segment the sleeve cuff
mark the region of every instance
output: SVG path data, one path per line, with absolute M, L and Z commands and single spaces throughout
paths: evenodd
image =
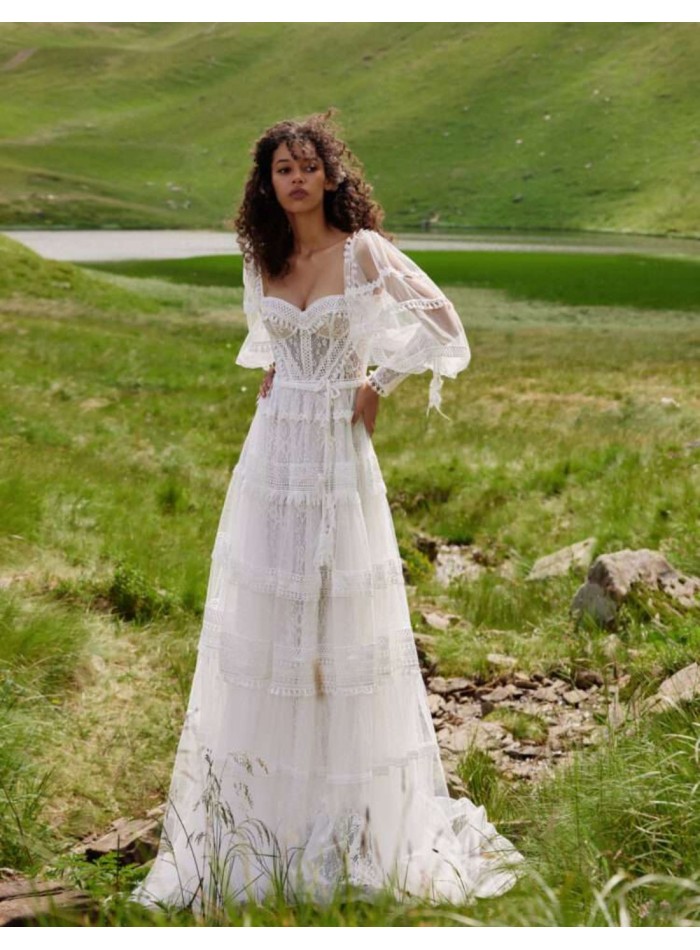
M 372 387 L 376 391 L 382 396 L 387 397 L 400 383 L 409 373 L 400 373 L 387 367 L 380 366 L 368 375 L 367 380 Z

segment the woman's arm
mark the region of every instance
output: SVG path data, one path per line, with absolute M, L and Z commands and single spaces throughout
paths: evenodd
M 387 396 L 409 375 L 431 369 L 433 376 L 429 391 L 428 412 L 432 407 L 440 411 L 442 376 L 454 377 L 469 364 L 471 353 L 462 322 L 452 303 L 426 273 L 413 261 L 379 233 L 368 229 L 363 232 L 356 251 L 355 288 L 363 301 L 363 316 L 360 321 L 360 333 L 368 342 L 368 364 L 377 366 L 368 376 L 369 385 L 381 396 Z

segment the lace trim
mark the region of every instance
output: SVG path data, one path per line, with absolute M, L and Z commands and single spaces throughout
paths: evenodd
M 296 508 L 315 508 L 321 505 L 323 501 L 323 493 L 318 493 L 308 489 L 286 489 L 271 487 L 264 484 L 256 484 L 255 480 L 247 478 L 240 482 L 240 490 L 248 496 L 252 496 L 277 508 L 284 506 L 292 506 Z M 369 485 L 351 489 L 340 489 L 334 488 L 332 494 L 333 503 L 351 505 L 361 503 L 361 497 L 380 497 L 386 494 L 386 486 L 379 483 L 374 483 Z
M 452 374 L 444 370 L 441 365 L 442 360 L 455 357 L 460 358 L 465 358 L 468 352 L 464 346 L 458 344 L 430 347 L 421 350 L 419 364 L 414 354 L 410 354 L 402 359 L 401 353 L 389 354 L 384 355 L 380 352 L 375 352 L 371 361 L 401 373 L 421 373 L 428 369 L 435 369 L 434 362 L 438 361 L 437 371 L 442 375 L 454 378 Z
M 381 386 L 376 377 L 374 372 L 367 377 L 367 381 L 372 388 L 381 396 L 387 397 L 387 393 L 385 389 Z
M 345 243 L 343 257 L 344 281 L 345 285 L 344 289 L 346 298 L 351 293 L 354 285 L 354 270 L 355 264 L 354 255 L 352 251 L 356 240 L 362 232 L 367 229 L 360 228 L 351 235 Z
M 266 354 L 271 353 L 271 344 L 269 340 L 257 341 L 249 338 L 244 343 L 247 352 L 248 351 L 254 353 Z
M 264 776 L 285 776 L 306 782 L 309 777 L 320 778 L 331 784 L 351 784 L 367 782 L 378 776 L 388 776 L 392 770 L 400 769 L 425 758 L 433 759 L 440 754 L 436 742 L 428 741 L 401 756 L 396 756 L 384 758 L 381 763 L 372 766 L 360 772 L 339 773 L 323 767 L 313 767 L 298 769 L 291 766 L 269 767 Z
M 396 676 L 406 674 L 421 676 L 413 632 L 410 627 L 400 629 L 391 637 L 383 636 L 370 643 L 345 646 L 340 645 L 327 649 L 320 647 L 299 647 L 277 642 L 263 642 L 228 632 L 212 633 L 211 624 L 204 624 L 197 650 L 216 650 L 219 656 L 219 671 L 223 679 L 252 689 L 262 689 L 273 695 L 300 696 L 373 694 L 391 684 Z
M 227 581 L 237 583 L 253 591 L 271 596 L 303 600 L 317 599 L 322 593 L 331 597 L 344 597 L 356 594 L 368 595 L 372 592 L 404 585 L 402 564 L 399 558 L 376 563 L 361 571 L 342 571 L 335 569 L 329 572 L 309 574 L 286 572 L 273 568 L 251 568 L 230 553 L 230 543 L 223 534 L 218 536 L 212 557 L 218 567 L 226 568 Z M 205 624 L 208 617 L 205 611 Z
M 346 296 L 353 295 L 362 295 L 374 292 L 378 287 L 383 285 L 386 276 L 393 275 L 401 277 L 402 273 L 395 268 L 388 266 L 377 269 L 378 277 L 370 281 L 363 280 L 361 283 L 354 283 L 346 290 Z
M 318 330 L 330 317 L 339 316 L 346 317 L 347 307 L 347 302 L 339 298 L 336 303 L 328 309 L 324 309 L 317 315 L 306 318 L 314 305 L 331 299 L 331 296 L 320 298 L 305 311 L 298 310 L 294 305 L 280 298 L 270 297 L 265 298 L 262 310 L 266 322 L 270 322 L 283 327 L 292 331 L 302 331 L 306 333 L 312 333 Z M 347 332 L 347 320 L 342 320 L 336 330 L 336 335 L 340 337 L 343 327 Z
M 275 463 L 250 451 L 234 468 L 232 480 L 238 490 L 271 500 L 277 503 L 298 505 L 319 504 L 324 493 L 330 491 L 331 496 L 339 501 L 354 502 L 360 501 L 362 495 L 386 495 L 387 488 L 377 464 L 368 461 L 361 465 L 357 462 L 334 462 L 334 484 L 330 490 L 322 482 L 322 469 L 320 463 Z
M 293 698 L 312 698 L 316 699 L 321 695 L 352 696 L 373 695 L 385 687 L 390 680 L 399 675 L 421 675 L 420 670 L 406 669 L 395 669 L 386 673 L 383 680 L 374 684 L 338 686 L 325 681 L 321 693 L 315 684 L 302 686 L 286 685 L 272 681 L 270 677 L 251 677 L 220 666 L 218 671 L 221 679 L 228 683 L 248 689 L 263 690 L 269 695 Z M 220 651 L 216 645 L 205 643 L 198 648 L 201 650 Z
M 297 666 L 317 661 L 322 665 L 345 667 L 353 663 L 356 667 L 365 666 L 372 669 L 392 668 L 391 658 L 401 658 L 400 666 L 418 669 L 418 659 L 413 630 L 410 624 L 396 628 L 367 642 L 344 642 L 326 647 L 315 643 L 305 646 L 269 639 L 261 639 L 260 635 L 250 636 L 241 633 L 234 617 L 216 604 L 216 600 L 210 600 L 205 607 L 200 643 L 207 643 L 243 659 L 254 660 L 273 652 L 275 661 Z
M 293 422 L 299 422 L 317 426 L 327 424 L 328 417 L 325 403 L 318 399 L 301 411 L 294 409 L 288 409 L 275 404 L 267 398 L 259 400 L 258 411 L 261 416 L 274 421 Z M 353 408 L 344 408 L 337 399 L 332 406 L 333 420 L 350 421 L 353 414 Z M 311 394 L 317 396 L 316 392 Z

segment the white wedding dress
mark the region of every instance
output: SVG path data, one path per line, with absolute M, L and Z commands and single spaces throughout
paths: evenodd
M 249 367 L 277 366 L 270 394 L 261 398 L 230 482 L 214 545 L 197 663 L 184 725 L 176 755 L 158 855 L 149 872 L 129 898 L 142 904 L 200 908 L 210 902 L 260 900 L 275 888 L 290 900 L 302 896 L 325 903 L 343 880 L 364 898 L 387 886 L 398 899 L 465 902 L 502 893 L 516 882 L 523 857 L 489 822 L 483 807 L 449 797 L 417 656 L 394 527 L 374 446 L 362 422 L 350 423 L 357 386 L 366 378 L 368 362 L 378 367 L 370 378 L 385 396 L 409 373 L 432 369 L 429 406 L 440 407 L 441 375 L 455 376 L 471 359 L 464 330 L 452 305 L 423 271 L 379 233 L 363 228 L 347 238 L 344 248 L 345 293 L 315 299 L 304 311 L 278 297 L 265 297 L 258 268 L 244 262 L 244 305 L 249 331 L 236 362 Z

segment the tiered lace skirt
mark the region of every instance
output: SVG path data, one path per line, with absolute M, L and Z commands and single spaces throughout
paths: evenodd
M 230 482 L 215 541 L 198 656 L 187 712 L 176 755 L 158 857 L 131 900 L 201 909 L 204 902 L 260 900 L 274 890 L 290 899 L 330 900 L 339 885 L 366 897 L 388 886 L 399 899 L 423 898 L 459 902 L 500 894 L 515 883 L 522 856 L 489 822 L 482 806 L 449 797 L 415 647 L 395 532 L 373 444 L 362 423 L 350 425 L 355 390 L 311 391 L 276 385 L 259 405 Z M 321 545 L 331 553 L 322 566 L 317 565 Z

